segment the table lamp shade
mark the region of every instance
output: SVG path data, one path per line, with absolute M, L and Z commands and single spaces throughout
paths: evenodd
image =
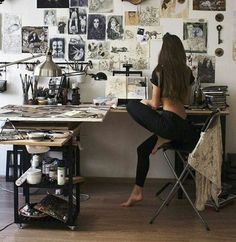
M 46 60 L 35 67 L 34 71 L 34 75 L 36 76 L 45 77 L 53 77 L 60 76 L 62 75 L 62 71 L 60 67 L 56 64 L 53 62 L 52 58 L 52 54 L 50 50 L 46 53 Z

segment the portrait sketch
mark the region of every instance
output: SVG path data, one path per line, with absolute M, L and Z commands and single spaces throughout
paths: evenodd
M 79 12 L 78 27 L 78 34 L 86 34 L 87 32 L 87 13 L 86 8 L 79 8 Z
M 107 38 L 111 40 L 116 40 L 123 39 L 123 35 L 124 31 L 123 26 L 123 16 L 119 15 L 112 15 L 107 17 Z
M 71 38 L 69 42 L 68 51 L 68 56 L 70 61 L 84 61 L 85 59 L 85 41 L 81 38 Z
M 139 23 L 139 16 L 137 11 L 125 11 L 125 25 L 138 25 Z
M 22 53 L 45 53 L 48 46 L 48 27 L 38 27 L 24 26 L 26 27 L 22 27 Z
M 197 10 L 214 11 L 225 11 L 226 9 L 226 0 L 193 0 L 193 10 Z
M 202 53 L 206 53 L 207 51 L 207 23 L 205 22 L 185 22 L 183 25 L 183 41 L 184 47 L 186 52 Z
M 50 41 L 50 48 L 52 51 L 52 57 L 55 58 L 63 58 L 64 60 L 65 56 L 65 39 L 63 38 L 54 37 L 56 38 L 51 38 Z
M 105 40 L 106 26 L 106 19 L 104 15 L 95 14 L 93 15 L 88 15 L 88 28 L 87 39 L 104 40 Z
M 89 0 L 88 2 L 89 12 L 92 13 L 109 13 L 113 12 L 114 8 L 113 4 L 113 0 Z
M 37 8 L 69 8 L 69 0 L 37 0 Z
M 201 84 L 202 83 L 215 83 L 215 58 L 214 56 L 200 55 L 198 57 L 198 78 Z

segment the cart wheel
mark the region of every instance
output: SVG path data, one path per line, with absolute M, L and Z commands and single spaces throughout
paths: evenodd
M 23 224 L 19 223 L 21 224 L 17 224 L 17 225 L 19 229 L 23 229 Z

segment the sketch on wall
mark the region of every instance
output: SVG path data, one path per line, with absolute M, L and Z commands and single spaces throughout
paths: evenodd
M 215 11 L 225 11 L 226 9 L 226 0 L 210 0 L 212 1 L 206 0 L 193 0 L 193 10 L 198 10 Z
M 54 37 L 55 38 L 51 38 L 49 42 L 50 42 L 50 48 L 52 51 L 52 57 L 57 59 L 58 58 L 63 58 L 64 60 L 65 56 L 65 40 L 64 38 Z
M 107 39 L 114 40 L 123 39 L 123 35 L 124 31 L 123 26 L 123 16 L 119 15 L 110 15 L 112 16 L 107 16 Z
M 113 0 L 89 0 L 88 2 L 89 12 L 92 13 L 110 13 L 114 11 L 114 9 Z
M 48 46 L 48 27 L 43 26 L 43 27 L 28 26 L 24 26 L 23 28 L 22 26 L 22 53 L 45 53 Z
M 79 15 L 78 8 L 70 8 L 69 13 L 70 13 L 70 17 L 68 21 L 68 34 L 78 34 L 79 32 Z
M 205 22 L 190 22 L 186 21 L 188 22 L 184 22 L 183 27 L 183 44 L 186 52 L 205 53 L 207 52 L 207 23 Z
M 124 12 L 125 16 L 124 14 L 125 18 L 125 25 L 138 25 L 139 23 L 139 16 L 137 11 L 126 11 Z
M 69 60 L 72 61 L 84 61 L 85 59 L 85 41 L 81 38 L 71 38 L 69 42 L 69 46 L 68 48 L 69 54 L 68 52 Z
M 164 18 L 188 18 L 189 2 L 190 1 L 186 1 L 168 0 L 162 0 L 161 3 L 161 5 L 160 16 Z
M 88 41 L 87 44 L 87 58 L 92 59 L 103 59 L 108 58 L 109 54 L 110 45 L 108 41 Z
M 87 32 L 87 12 L 86 8 L 79 8 L 79 12 L 78 27 L 78 34 L 80 34 L 85 35 Z
M 3 36 L 2 43 L 3 51 L 6 53 L 21 53 L 21 46 L 22 48 L 21 41 L 21 20 L 19 16 L 15 15 L 8 14 L 4 14 L 3 17 L 3 24 L 4 22 L 3 29 Z
M 44 25 L 49 26 L 55 26 L 57 24 L 56 17 L 56 10 L 44 10 Z
M 156 26 L 160 25 L 160 14 L 159 7 L 149 6 L 140 6 L 139 11 L 139 25 L 144 26 Z
M 136 39 L 137 32 L 137 28 L 139 27 L 135 26 L 125 26 L 124 35 L 124 39 L 127 40 L 132 39 Z
M 201 83 L 215 83 L 215 57 L 213 56 L 203 55 L 199 55 L 198 58 L 198 79 L 200 82 Z
M 69 8 L 69 0 L 37 0 L 37 8 Z
M 65 17 L 61 17 L 58 19 L 57 30 L 58 28 L 58 33 L 61 34 L 65 34 L 65 30 L 67 25 L 66 22 L 67 24 L 67 19 Z
M 106 26 L 106 18 L 104 15 L 94 14 L 92 15 L 88 15 L 88 30 L 87 39 L 104 40 L 105 40 Z

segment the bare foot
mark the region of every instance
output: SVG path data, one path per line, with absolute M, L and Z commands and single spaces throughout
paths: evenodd
M 133 206 L 137 203 L 143 200 L 142 188 L 136 185 L 135 185 L 133 190 L 130 196 L 127 201 L 121 204 L 122 207 L 129 207 Z
M 162 145 L 170 142 L 172 140 L 165 139 L 159 136 L 158 135 L 158 139 L 151 153 L 154 154 L 155 154 Z

